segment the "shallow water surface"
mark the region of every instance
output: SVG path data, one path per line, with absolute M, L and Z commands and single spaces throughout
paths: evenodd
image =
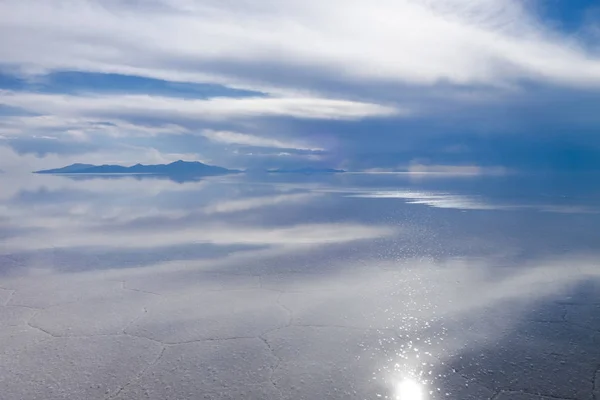
M 600 397 L 600 183 L 596 176 L 513 176 L 491 177 L 384 174 L 343 174 L 333 175 L 247 177 L 243 175 L 199 180 L 135 177 L 0 176 L 0 385 L 3 399 L 253 399 L 535 400 L 551 398 L 591 400 Z

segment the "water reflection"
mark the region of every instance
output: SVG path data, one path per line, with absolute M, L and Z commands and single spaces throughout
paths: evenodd
M 459 195 L 441 192 L 388 191 L 376 191 L 372 192 L 352 194 L 349 197 L 357 197 L 377 199 L 400 199 L 404 200 L 409 204 L 425 205 L 436 208 L 444 208 L 462 210 L 503 210 L 508 211 L 531 210 L 554 213 L 568 213 L 595 214 L 600 212 L 600 208 L 590 205 L 566 204 L 552 204 L 538 203 L 530 204 L 519 202 L 511 203 L 507 200 L 501 201 L 490 199 L 486 199 L 480 196 L 472 195 Z
M 41 356 L 58 351 L 54 339 L 66 339 L 59 358 L 84 371 L 82 377 L 107 386 L 100 397 L 92 392 L 81 393 L 81 398 L 103 398 L 111 392 L 119 399 L 186 398 L 207 393 L 208 398 L 366 399 L 378 397 L 397 400 L 486 399 L 518 392 L 574 399 L 591 399 L 600 350 L 598 251 L 600 218 L 595 211 L 599 192 L 592 183 L 566 189 L 516 181 L 413 182 L 395 177 L 299 177 L 297 181 L 254 181 L 247 177 L 225 177 L 192 182 L 134 178 L 83 180 L 34 175 L 22 177 L 1 176 L 0 211 L 0 349 L 10 343 L 23 356 L 0 361 L 0 371 L 15 398 L 35 398 L 23 388 L 44 388 L 43 378 L 24 383 Z M 122 345 L 129 349 L 130 362 L 106 361 L 104 368 L 117 368 L 126 381 L 114 384 L 100 373 L 95 352 L 110 352 Z M 65 386 L 81 387 L 74 370 Z

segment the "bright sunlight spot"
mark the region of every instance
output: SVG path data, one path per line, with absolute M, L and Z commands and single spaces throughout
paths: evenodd
M 413 380 L 404 380 L 397 385 L 396 389 L 395 400 L 425 400 L 424 390 L 421 384 Z

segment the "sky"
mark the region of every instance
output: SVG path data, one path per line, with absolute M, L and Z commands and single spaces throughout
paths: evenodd
M 75 162 L 102 164 L 166 163 L 181 159 L 234 168 L 332 167 L 358 171 L 439 170 L 499 171 L 504 170 L 600 170 L 600 4 L 591 0 L 82 0 L 3 0 L 0 4 L 0 170 L 25 171 L 64 166 Z

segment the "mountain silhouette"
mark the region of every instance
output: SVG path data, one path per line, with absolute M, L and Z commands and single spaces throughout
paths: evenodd
M 238 170 L 232 170 L 221 167 L 208 165 L 197 161 L 189 162 L 180 160 L 169 164 L 146 165 L 138 164 L 128 167 L 117 165 L 101 165 L 99 166 L 87 164 L 73 164 L 62 168 L 36 171 L 33 173 L 44 174 L 141 174 L 164 175 L 175 176 L 179 175 L 192 176 L 209 176 L 230 174 L 242 172 Z

